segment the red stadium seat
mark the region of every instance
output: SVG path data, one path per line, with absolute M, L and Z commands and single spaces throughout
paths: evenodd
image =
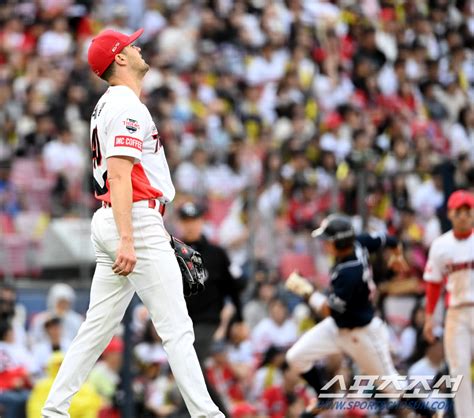
M 207 213 L 206 217 L 215 227 L 219 227 L 219 226 L 228 214 L 234 200 L 232 199 L 225 199 L 211 198 L 208 202 Z
M 292 252 L 284 254 L 281 258 L 279 267 L 281 276 L 285 280 L 293 271 L 297 271 L 303 276 L 310 279 L 315 280 L 317 276 L 317 272 L 315 267 L 313 258 L 308 254 L 304 254 Z
M 12 275 L 16 277 L 23 276 L 28 274 L 28 255 L 29 243 L 28 239 L 21 235 L 17 234 L 5 235 L 0 242 L 0 276 Z
M 4 213 L 0 213 L 0 236 L 2 236 L 8 234 L 12 234 L 15 232 L 15 228 L 13 220 L 10 216 Z

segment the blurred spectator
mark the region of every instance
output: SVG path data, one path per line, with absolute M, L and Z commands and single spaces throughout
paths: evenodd
M 94 367 L 89 375 L 88 382 L 100 396 L 103 402 L 107 406 L 113 406 L 115 399 L 117 389 L 120 382 L 120 372 L 123 360 L 123 341 L 117 337 L 113 337 L 109 344 L 105 349 L 100 359 Z
M 139 376 L 134 383 L 135 398 L 143 398 L 143 406 L 136 411 L 138 416 L 158 416 L 160 417 L 175 416 L 185 411 L 184 401 L 182 400 L 170 370 L 167 365 L 167 359 L 161 347 L 161 351 L 157 349 L 139 350 L 135 350 L 138 358 Z
M 285 418 L 293 408 L 298 409 L 298 414 L 291 415 L 297 417 L 303 412 L 305 407 L 309 405 L 310 401 L 314 396 L 314 392 L 309 391 L 302 382 L 298 374 L 293 371 L 284 361 L 281 368 L 283 379 L 281 383 L 268 388 L 264 391 L 261 400 L 261 404 L 262 412 L 269 418 Z
M 73 310 L 75 298 L 75 293 L 71 286 L 63 283 L 59 283 L 52 286 L 48 293 L 47 305 L 48 309 L 37 314 L 33 319 L 30 330 L 30 340 L 36 342 L 47 341 L 47 338 L 44 325 L 47 320 L 52 316 L 58 316 L 61 320 L 63 332 L 63 343 L 67 346 L 70 344 L 76 335 L 83 320 L 82 316 Z
M 29 132 L 19 143 L 16 154 L 21 157 L 31 157 L 40 155 L 44 146 L 52 140 L 54 135 L 55 127 L 53 119 L 48 113 L 43 113 L 36 115 L 34 125 Z M 33 90 L 31 89 L 28 94 L 33 94 Z
M 140 342 L 135 346 L 134 351 L 135 356 L 139 362 L 147 364 L 152 357 L 155 362 L 157 361 L 167 363 L 166 353 L 164 350 L 161 339 L 157 333 L 155 328 L 151 319 L 149 319 L 146 324 L 145 330 L 142 338 Z
M 48 362 L 54 352 L 60 352 L 65 353 L 67 350 L 67 345 L 64 341 L 63 334 L 63 328 L 60 317 L 53 316 L 44 322 L 44 327 L 47 339 L 46 341 L 34 342 L 31 345 L 32 355 L 36 365 L 36 369 L 40 376 L 44 375 L 46 368 Z
M 263 353 L 272 345 L 287 348 L 297 340 L 297 326 L 289 315 L 288 308 L 284 300 L 275 296 L 269 303 L 269 317 L 262 320 L 253 330 L 251 337 L 253 348 L 257 353 Z
M 210 353 L 211 355 L 206 364 L 206 372 L 207 378 L 211 385 L 218 391 L 225 406 L 229 411 L 233 404 L 244 401 L 245 398 L 244 387 L 239 377 L 239 374 L 235 365 L 230 362 L 228 355 L 228 349 L 225 341 L 221 340 L 219 341 L 215 341 L 211 347 Z
M 265 390 L 271 387 L 281 385 L 283 380 L 283 376 L 281 371 L 281 367 L 285 360 L 285 351 L 281 348 L 272 345 L 267 350 L 264 355 L 260 365 L 255 374 L 252 385 L 251 392 L 251 397 L 252 401 L 257 402 L 261 397 Z
M 27 343 L 27 339 L 25 327 L 26 317 L 26 309 L 24 305 L 17 303 L 16 298 L 16 290 L 14 286 L 4 284 L 0 284 L 0 321 L 5 321 L 10 322 L 13 330 L 14 343 L 22 347 L 26 347 Z
M 27 404 L 27 418 L 40 418 L 42 408 L 53 383 L 55 377 L 64 358 L 64 354 L 59 352 L 55 352 L 48 358 L 47 367 L 47 377 L 36 382 L 33 388 Z M 101 398 L 91 385 L 86 382 L 72 399 L 69 411 L 71 418 L 98 418 L 102 403 Z
M 11 325 L 8 321 L 0 320 L 0 411 L 8 418 L 23 418 L 25 402 L 28 398 L 31 383 L 30 376 L 33 366 L 31 362 L 30 356 L 26 349 L 14 343 L 13 329 Z
M 249 403 L 243 402 L 244 403 L 239 403 L 234 406 L 232 410 L 231 417 L 234 418 L 259 418 L 258 412 L 257 408 L 256 408 Z
M 51 141 L 46 144 L 43 149 L 43 158 L 46 169 L 54 174 L 63 176 L 69 181 L 81 181 L 84 173 L 85 160 L 80 146 L 73 142 L 72 133 L 69 129 L 65 128 L 59 132 L 58 138 Z
M 254 289 L 254 293 L 252 297 L 244 306 L 243 311 L 243 315 L 246 323 L 249 327 L 252 332 L 255 328 L 263 319 L 268 317 L 268 304 L 276 294 L 276 286 L 267 278 L 258 279 L 259 272 L 257 271 L 255 276 L 256 282 Z M 260 272 L 261 275 L 266 275 L 266 272 Z
M 5 162 L 0 161 L 0 216 L 7 215 L 10 219 L 17 215 L 21 209 L 20 201 L 18 193 L 15 187 L 9 179 L 10 175 L 10 162 L 7 161 Z M 2 224 L 2 226 L 0 229 L 0 235 L 6 234 L 8 230 L 7 226 Z
M 246 385 L 250 386 L 252 380 L 254 368 L 254 354 L 249 336 L 249 331 L 248 326 L 234 315 L 229 324 L 226 339 L 228 343 L 228 354 L 229 360 L 233 365 L 240 379 L 245 382 Z
M 433 344 L 426 344 L 426 348 L 425 355 L 411 366 L 408 371 L 408 376 L 433 376 L 433 380 L 446 366 L 445 362 L 442 338 L 442 329 L 440 328 L 435 332 L 436 339 Z
M 57 58 L 66 55 L 71 50 L 73 41 L 66 18 L 61 17 L 57 17 L 53 22 L 50 30 L 48 30 L 41 35 L 38 40 L 38 52 L 40 56 L 51 59 L 52 58 Z

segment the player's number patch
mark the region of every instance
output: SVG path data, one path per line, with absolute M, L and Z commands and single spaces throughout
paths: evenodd
M 102 160 L 102 156 L 100 148 L 100 144 L 97 131 L 97 127 L 93 129 L 91 141 L 91 147 L 92 155 L 93 167 L 96 168 L 96 167 L 101 165 Z

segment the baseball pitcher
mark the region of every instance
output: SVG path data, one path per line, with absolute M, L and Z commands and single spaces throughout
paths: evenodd
M 95 363 L 113 336 L 135 291 L 147 307 L 157 331 L 161 338 L 172 370 L 191 417 L 224 417 L 209 397 L 193 345 L 194 339 L 192 324 L 187 312 L 180 269 L 163 222 L 163 215 L 166 204 L 174 198 L 175 193 L 165 155 L 157 130 L 148 109 L 140 100 L 141 82 L 149 67 L 142 57 L 139 48 L 132 43 L 144 32 L 140 30 L 129 36 L 110 30 L 103 31 L 92 42 L 88 51 L 88 62 L 93 72 L 109 83 L 109 87 L 97 104 L 91 118 L 91 142 L 93 171 L 96 197 L 102 202 L 102 207 L 95 212 L 92 221 L 92 240 L 96 254 L 97 265 L 91 286 L 90 303 L 86 318 L 66 355 L 42 412 L 43 417 L 69 417 L 68 410 L 72 396 L 78 391 Z
M 427 301 L 424 334 L 428 341 L 434 341 L 433 329 L 434 325 L 433 316 L 442 288 L 443 280 L 447 277 L 448 306 L 445 324 L 444 342 L 446 355 L 451 375 L 454 377 L 460 375 L 464 376 L 454 399 L 456 418 L 469 418 L 473 416 L 474 406 L 470 373 L 471 362 L 474 357 L 474 235 L 473 231 L 474 219 L 474 196 L 466 191 L 460 190 L 453 193 L 448 200 L 448 216 L 452 224 L 452 229 L 434 240 L 430 249 L 428 261 L 425 268 L 424 279 L 427 284 L 426 295 Z

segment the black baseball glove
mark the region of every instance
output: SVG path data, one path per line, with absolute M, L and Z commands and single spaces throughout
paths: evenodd
M 198 294 L 204 290 L 204 283 L 208 276 L 207 271 L 204 267 L 203 261 L 200 253 L 195 250 L 178 239 L 172 236 L 171 239 L 171 245 L 174 250 L 182 275 L 184 296 L 187 297 Z

